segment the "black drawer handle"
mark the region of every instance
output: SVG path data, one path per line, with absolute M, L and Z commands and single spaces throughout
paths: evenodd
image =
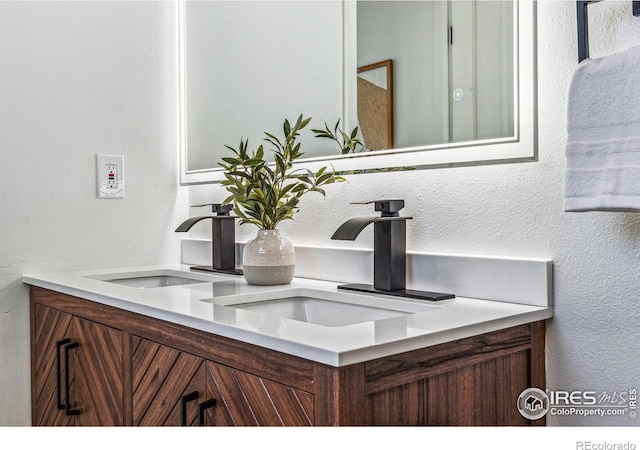
M 57 398 L 57 408 L 61 410 L 65 409 L 65 405 L 62 403 L 61 368 L 61 347 L 69 343 L 71 339 L 64 339 L 56 342 L 56 380 L 57 392 L 56 390 Z M 65 367 L 65 371 L 67 371 L 69 367 Z
M 69 364 L 69 350 L 76 348 L 80 345 L 76 342 L 65 345 L 64 349 L 65 377 L 65 403 L 64 407 L 66 416 L 79 415 L 80 411 L 75 409 L 71 409 L 70 389 Z
M 203 402 L 198 405 L 198 426 L 204 426 L 205 424 L 205 417 L 204 412 L 208 409 L 213 407 L 216 406 L 217 402 L 215 398 L 210 399 Z
M 188 402 L 198 399 L 199 395 L 198 391 L 194 391 L 181 397 L 180 396 L 181 419 L 181 426 L 187 426 L 187 412 L 186 410 Z

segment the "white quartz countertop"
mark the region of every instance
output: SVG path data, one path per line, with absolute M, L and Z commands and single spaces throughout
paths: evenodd
M 333 366 L 343 366 L 545 319 L 552 317 L 552 308 L 512 303 L 463 297 L 437 302 L 427 302 L 434 307 L 422 312 L 340 326 L 319 325 L 236 308 L 228 305 L 282 297 L 315 296 L 321 292 L 323 298 L 349 298 L 361 304 L 383 303 L 393 310 L 395 305 L 414 306 L 425 302 L 394 297 L 352 293 L 338 293 L 338 283 L 299 278 L 295 278 L 291 284 L 282 286 L 249 286 L 242 276 L 210 274 L 189 271 L 189 265 L 166 265 L 149 267 L 25 275 L 23 279 L 24 283 L 79 297 L 230 338 Z M 109 278 L 156 275 L 181 275 L 199 279 L 197 283 L 149 288 L 140 288 L 103 281 Z

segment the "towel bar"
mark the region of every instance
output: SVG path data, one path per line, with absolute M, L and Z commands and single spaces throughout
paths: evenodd
M 601 0 L 590 0 L 588 1 L 577 1 L 577 28 L 578 52 L 579 62 L 581 62 L 589 57 L 588 26 L 588 17 L 587 8 L 589 4 L 603 1 Z M 640 1 L 632 1 L 632 12 L 634 16 L 640 16 Z

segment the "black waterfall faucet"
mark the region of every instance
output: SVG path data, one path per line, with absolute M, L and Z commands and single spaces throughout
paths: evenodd
M 238 275 L 243 275 L 242 270 L 236 269 L 235 246 L 235 216 L 231 216 L 232 205 L 224 205 L 217 203 L 211 204 L 193 205 L 193 207 L 197 207 L 212 206 L 212 211 L 217 215 L 201 216 L 191 218 L 182 223 L 175 231 L 178 232 L 186 232 L 194 225 L 202 220 L 208 219 L 212 220 L 212 266 L 195 266 L 191 267 L 192 271 L 214 272 Z
M 404 207 L 404 200 L 398 199 L 388 199 L 353 204 L 375 204 L 374 210 L 381 212 L 380 216 L 352 218 L 343 223 L 335 232 L 331 238 L 333 240 L 355 240 L 362 230 L 372 223 L 374 224 L 374 285 L 360 284 L 353 284 L 339 285 L 338 289 L 348 290 L 371 293 L 378 293 L 403 297 L 434 301 L 454 298 L 455 296 L 451 294 L 406 289 L 406 222 L 413 217 L 401 217 L 398 212 Z

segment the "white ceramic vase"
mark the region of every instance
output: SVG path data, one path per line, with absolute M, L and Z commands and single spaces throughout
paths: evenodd
M 247 283 L 255 285 L 280 285 L 290 283 L 294 276 L 295 268 L 295 250 L 293 244 L 281 235 L 279 230 L 258 230 L 257 236 L 246 244 L 243 251 L 243 272 Z

